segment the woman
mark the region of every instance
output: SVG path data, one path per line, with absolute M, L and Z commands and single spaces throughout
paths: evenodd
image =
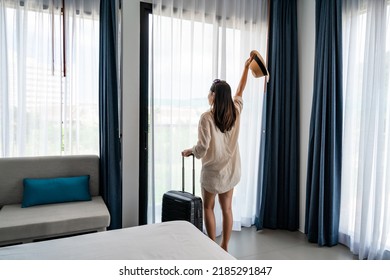
M 244 70 L 235 95 L 232 101 L 231 90 L 229 84 L 221 80 L 215 80 L 211 86 L 208 98 L 211 109 L 201 115 L 198 127 L 198 143 L 192 148 L 182 151 L 182 155 L 187 157 L 193 154 L 197 159 L 202 158 L 201 183 L 205 224 L 208 236 L 215 241 L 216 237 L 216 225 L 214 213 L 215 197 L 218 194 L 223 216 L 223 230 L 221 246 L 224 250 L 228 251 L 228 244 L 231 234 L 233 224 L 232 201 L 234 187 L 238 184 L 241 174 L 240 153 L 239 155 L 238 139 L 240 127 L 240 116 L 243 105 L 242 96 L 246 85 L 249 66 L 254 57 L 252 55 L 245 63 Z

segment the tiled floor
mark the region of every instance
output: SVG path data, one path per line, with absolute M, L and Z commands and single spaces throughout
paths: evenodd
M 358 258 L 352 254 L 348 248 L 340 244 L 333 247 L 320 247 L 316 244 L 310 243 L 307 240 L 306 235 L 298 231 L 293 232 L 284 230 L 273 230 L 267 229 L 257 232 L 255 227 L 244 228 L 240 231 L 233 231 L 229 246 L 229 253 L 238 259 L 251 260 L 352 260 Z M 220 242 L 221 237 L 218 237 L 216 242 Z

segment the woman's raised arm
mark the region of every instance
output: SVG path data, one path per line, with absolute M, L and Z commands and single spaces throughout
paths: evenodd
M 236 93 L 235 95 L 238 96 L 242 97 L 243 93 L 244 90 L 246 85 L 249 68 L 249 66 L 252 61 L 254 57 L 254 55 L 251 56 L 251 57 L 246 60 L 244 68 L 239 84 L 237 88 Z

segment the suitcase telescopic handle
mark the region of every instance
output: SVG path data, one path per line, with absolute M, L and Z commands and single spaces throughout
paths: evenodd
M 193 187 L 193 195 L 195 195 L 195 159 L 194 154 L 191 154 L 193 163 L 192 175 Z M 182 156 L 182 190 L 184 193 L 185 189 L 185 178 L 184 180 L 185 174 L 185 169 L 184 164 L 185 166 L 184 160 L 185 162 L 185 158 L 186 157 Z

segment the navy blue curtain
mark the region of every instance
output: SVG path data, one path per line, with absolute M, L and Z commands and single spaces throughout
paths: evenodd
M 338 236 L 340 204 L 342 129 L 342 6 L 342 0 L 316 0 L 316 7 L 315 67 L 314 72 L 313 98 L 309 138 L 309 146 L 306 193 L 306 214 L 305 229 L 309 242 L 317 243 L 321 246 L 332 246 L 338 244 Z
M 275 0 L 270 2 L 270 14 L 268 56 L 268 69 L 270 73 L 270 80 L 267 86 L 265 116 L 265 133 L 262 137 L 265 141 L 264 154 L 261 154 L 260 159 L 259 181 L 258 210 L 255 223 L 258 230 L 263 228 L 297 230 L 299 226 L 299 93 L 298 60 L 297 25 L 297 5 L 296 0 Z
M 108 229 L 117 229 L 122 227 L 122 195 L 121 162 L 121 151 L 119 127 L 118 98 L 117 56 L 116 23 L 116 1 L 108 0 L 101 0 L 100 5 L 100 26 L 99 59 L 99 123 L 100 145 L 100 186 L 102 196 L 109 210 L 111 217 L 111 223 Z

